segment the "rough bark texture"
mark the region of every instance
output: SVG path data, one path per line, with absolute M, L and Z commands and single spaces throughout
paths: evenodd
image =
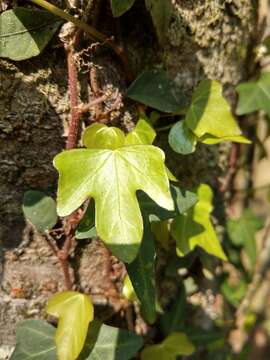
M 57 175 L 52 166 L 52 159 L 64 146 L 69 110 L 64 52 L 49 46 L 42 57 L 18 63 L 0 60 L 0 220 L 0 240 L 5 248 L 2 262 L 0 300 L 0 345 L 14 345 L 16 323 L 25 318 L 43 316 L 44 303 L 51 294 L 63 288 L 62 273 L 44 238 L 27 228 L 21 212 L 22 197 L 25 190 L 36 189 L 55 192 Z M 234 85 L 247 75 L 247 55 L 256 30 L 256 5 L 254 0 L 175 0 L 174 5 L 174 14 L 165 45 L 159 46 L 156 41 L 149 16 L 144 12 L 142 0 L 122 19 L 122 32 L 134 70 L 163 64 L 180 88 L 190 97 L 191 91 L 201 78 L 207 77 L 220 80 L 227 85 Z M 209 147 L 203 146 L 192 156 L 178 156 L 169 151 L 169 166 L 180 180 L 181 185 L 189 187 L 198 182 L 209 182 L 215 185 L 226 160 L 226 151 L 221 157 L 219 147 Z M 104 259 L 101 255 L 102 250 L 98 244 L 85 242 L 81 250 L 81 261 L 74 253 L 73 260 L 81 288 L 97 294 L 106 288 L 106 278 L 108 274 L 104 269 Z M 113 92 L 118 87 L 123 90 L 123 81 L 119 63 L 106 52 L 91 60 L 99 66 L 102 88 Z M 128 130 L 136 120 L 128 107 L 121 110 L 122 118 L 116 110 L 110 118 Z M 144 19 L 145 30 L 143 32 L 140 19 L 133 21 L 139 13 Z M 107 298 L 97 296 L 93 301 L 105 303 Z M 165 136 L 160 141 L 167 148 Z M 21 243 L 19 250 L 12 251 Z M 22 240 L 30 245 L 24 247 Z M 127 24 L 130 20 L 132 24 L 132 29 Z M 81 74 L 81 78 L 89 75 Z M 5 357 L 0 354 L 0 359 Z

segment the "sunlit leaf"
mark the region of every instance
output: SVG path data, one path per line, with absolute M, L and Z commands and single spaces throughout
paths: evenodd
M 119 129 L 115 127 L 107 127 L 105 124 L 95 123 L 90 126 L 86 128 L 83 134 L 83 145 L 88 148 L 95 149 L 115 149 L 124 145 L 125 141 L 125 136 L 123 132 Z
M 190 106 L 186 115 L 185 123 L 194 134 L 199 138 L 207 134 L 217 138 L 225 138 L 234 137 L 234 141 L 239 140 L 238 137 L 242 135 L 241 130 L 232 115 L 229 104 L 222 95 L 222 85 L 217 81 L 203 80 L 198 86 L 193 94 L 192 101 Z
M 59 293 L 53 296 L 49 301 L 46 308 L 47 313 L 58 318 L 58 325 L 55 336 L 55 340 L 59 359 L 64 360 L 75 360 L 81 352 L 86 338 L 89 324 L 93 319 L 94 313 L 93 306 L 88 296 L 74 291 L 64 291 L 66 292 Z
M 53 199 L 42 192 L 38 191 L 33 191 L 31 190 L 24 193 L 23 202 L 23 207 L 22 207 L 25 218 L 32 224 L 36 227 L 37 230 L 41 232 L 45 232 L 45 231 L 53 228 L 57 222 L 58 216 L 57 217 L 56 206 L 55 202 Z
M 143 339 L 139 336 L 132 332 L 102 324 L 97 321 L 93 321 L 95 322 L 91 323 L 83 351 L 78 360 L 128 360 L 132 359 L 135 354 L 139 351 L 143 344 Z
M 146 6 L 150 12 L 151 14 L 152 20 L 154 25 L 160 42 L 164 42 L 170 22 L 172 15 L 172 2 L 169 0 L 145 0 Z
M 118 17 L 122 15 L 131 8 L 135 1 L 136 0 L 110 0 L 112 12 L 114 17 Z
M 138 252 L 143 233 L 143 223 L 136 194 L 137 190 L 142 190 L 146 193 L 160 206 L 170 210 L 174 209 L 173 201 L 169 189 L 169 183 L 164 164 L 165 154 L 158 148 L 151 145 L 132 145 L 121 147 L 113 150 L 109 149 L 77 149 L 62 152 L 55 157 L 54 164 L 60 174 L 59 179 L 57 203 L 58 212 L 60 216 L 68 215 L 78 208 L 87 198 L 94 198 L 96 211 L 95 218 L 97 233 L 110 249 L 115 256 L 128 263 L 134 260 Z
M 32 359 L 43 360 L 56 360 L 56 347 L 54 339 L 55 333 L 55 328 L 51 325 L 43 321 L 39 320 L 26 320 L 20 323 L 19 323 L 16 329 L 16 346 L 14 351 L 11 356 L 10 360 L 28 360 Z
M 142 351 L 141 356 L 141 360 L 177 360 L 177 356 L 181 355 L 188 356 L 192 354 L 195 350 L 195 348 L 188 338 L 184 333 L 174 332 L 169 335 L 161 344 L 148 346 Z
M 240 115 L 248 114 L 258 110 L 264 110 L 270 118 L 270 73 L 265 72 L 261 74 L 260 78 L 256 81 L 253 81 L 242 83 L 236 87 L 239 97 L 236 113 Z
M 130 301 L 135 301 L 139 302 L 129 276 L 130 275 L 126 274 L 123 284 L 122 293 L 124 297 L 125 298 Z
M 177 254 L 181 256 L 185 255 L 191 251 L 197 246 L 199 246 L 204 249 L 207 253 L 218 257 L 223 260 L 227 260 L 227 258 L 223 251 L 211 222 L 210 216 L 213 208 L 212 203 L 213 194 L 211 189 L 207 184 L 202 184 L 198 187 L 197 194 L 199 200 L 192 209 L 188 210 L 185 214 L 179 215 L 174 219 L 171 228 L 171 233 L 176 242 L 177 250 Z
M 171 128 L 168 139 L 170 145 L 173 150 L 178 153 L 183 154 L 183 155 L 192 153 L 195 151 L 197 142 L 197 138 L 193 133 L 186 125 L 184 121 L 179 121 Z
M 35 9 L 17 7 L 17 8 L 5 11 L 0 16 L 0 57 L 3 57 L 18 61 L 27 59 L 39 55 L 51 39 L 61 24 L 61 21 L 49 12 Z
M 132 131 L 128 133 L 124 142 L 128 145 L 142 144 L 147 145 L 151 145 L 156 137 L 156 133 L 152 126 L 143 118 L 141 117 Z
M 210 145 L 211 145 L 223 142 L 236 142 L 240 143 L 249 144 L 252 142 L 243 136 L 242 135 L 236 136 L 223 137 L 219 138 L 206 134 L 199 139 L 197 140 L 205 144 Z
M 174 83 L 170 80 L 165 72 L 161 70 L 147 70 L 140 74 L 130 86 L 127 92 L 128 97 L 134 100 L 142 103 L 155 109 L 159 110 L 163 112 L 174 113 L 181 111 L 186 104 L 186 99 L 183 94 L 177 96 L 177 91 Z

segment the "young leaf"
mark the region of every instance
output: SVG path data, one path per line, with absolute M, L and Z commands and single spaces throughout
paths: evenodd
M 0 57 L 3 57 L 18 61 L 28 59 L 38 55 L 42 52 L 57 30 L 62 22 L 52 14 L 48 12 L 39 10 L 17 7 L 17 8 L 3 12 L 0 16 Z
M 176 152 L 184 155 L 189 154 L 194 152 L 196 147 L 197 142 L 197 138 L 196 137 L 193 133 L 186 125 L 184 121 L 179 121 L 171 128 L 168 139 L 170 147 Z
M 186 99 L 182 94 L 181 97 L 176 95 L 176 91 L 174 83 L 170 80 L 165 72 L 161 70 L 146 70 L 136 78 L 134 82 L 130 86 L 127 92 L 128 97 L 160 111 L 170 113 L 176 113 L 181 111 L 186 104 Z
M 107 127 L 106 125 L 98 123 L 94 123 L 86 128 L 83 134 L 82 142 L 85 147 L 93 149 L 115 149 L 124 145 L 125 141 L 125 136 L 123 132 L 119 129 L 115 127 Z
M 111 6 L 112 12 L 114 17 L 118 17 L 122 15 L 131 8 L 135 1 L 136 0 L 110 0 L 111 2 Z
M 234 245 L 244 247 L 250 261 L 251 269 L 253 269 L 256 261 L 257 252 L 256 247 L 255 234 L 256 236 L 257 231 L 261 229 L 263 225 L 263 221 L 259 218 L 254 215 L 250 210 L 246 210 L 241 218 L 236 220 L 228 220 L 227 225 L 227 231 L 230 238 Z
M 178 355 L 190 356 L 195 350 L 194 345 L 190 341 L 184 333 L 174 332 L 169 335 L 161 344 L 148 346 L 142 351 L 141 356 L 141 360 L 177 360 Z
M 11 356 L 10 360 L 27 360 L 31 359 L 46 360 L 56 360 L 56 347 L 54 339 L 55 332 L 55 328 L 51 325 L 43 321 L 39 320 L 26 320 L 18 324 L 16 331 L 16 346 L 14 351 Z
M 132 131 L 128 133 L 125 140 L 125 144 L 128 145 L 142 144 L 147 145 L 151 145 L 156 137 L 156 133 L 152 126 L 145 119 L 141 117 Z
M 163 43 L 166 36 L 172 15 L 172 4 L 171 0 L 145 0 L 146 6 L 149 11 L 150 11 L 152 19 L 154 25 L 160 42 Z
M 38 231 L 43 232 L 54 227 L 57 222 L 58 216 L 57 217 L 56 206 L 55 202 L 53 199 L 42 192 L 38 191 L 28 191 L 24 193 L 23 202 L 23 207 L 22 207 L 25 218 L 33 225 L 35 226 Z
M 97 233 L 110 249 L 113 254 L 125 262 L 132 262 L 137 255 L 142 237 L 143 229 L 142 219 L 136 195 L 136 190 L 143 190 L 159 205 L 169 210 L 173 210 L 173 202 L 169 189 L 169 183 L 164 164 L 165 154 L 158 148 L 151 145 L 129 145 L 112 150 L 108 149 L 78 149 L 61 152 L 54 159 L 54 165 L 59 172 L 58 198 L 57 207 L 60 216 L 68 215 L 78 208 L 87 198 L 93 197 L 95 201 L 96 215 L 96 225 Z
M 130 301 L 135 301 L 139 303 L 139 301 L 136 294 L 132 284 L 130 278 L 128 274 L 127 273 L 124 279 L 122 291 L 122 295 L 125 296 L 123 297 Z
M 260 78 L 255 82 L 248 82 L 242 83 L 236 87 L 239 97 L 236 113 L 240 115 L 248 114 L 258 110 L 264 110 L 270 118 L 270 72 L 266 72 L 261 74 Z
M 227 258 L 223 251 L 211 222 L 210 215 L 212 211 L 212 202 L 213 194 L 211 188 L 205 184 L 201 184 L 197 191 L 198 198 L 199 200 L 192 209 L 188 210 L 185 214 L 177 216 L 173 221 L 171 228 L 171 233 L 176 242 L 177 250 L 177 254 L 181 256 L 185 255 L 191 251 L 198 245 L 210 254 L 218 257 L 223 260 L 227 260 Z
M 91 325 L 89 330 L 83 351 L 78 360 L 98 360 L 102 359 L 107 360 L 131 360 L 143 345 L 143 339 L 139 336 L 132 332 L 113 327 L 94 321 Z
M 148 217 L 145 213 L 143 217 L 144 221 L 144 231 L 142 243 L 138 254 L 135 260 L 131 263 L 126 265 L 129 276 L 136 294 L 141 304 L 141 310 L 144 317 L 150 324 L 154 323 L 156 319 L 155 297 L 155 248 L 153 236 L 151 230 L 149 221 Z
M 77 228 L 75 233 L 76 239 L 85 239 L 95 237 L 97 236 L 95 225 L 95 208 L 93 199 L 91 199 L 87 209 L 78 227 Z
M 66 292 L 59 293 L 53 296 L 49 301 L 46 308 L 47 313 L 58 318 L 59 318 L 58 326 L 55 335 L 56 346 L 59 359 L 64 360 L 75 360 L 81 352 L 86 338 L 89 324 L 93 319 L 94 313 L 93 306 L 88 296 L 74 291 L 64 291 Z
M 242 137 L 239 138 L 242 134 L 241 130 L 232 115 L 230 109 L 229 105 L 222 95 L 222 86 L 218 81 L 203 80 L 198 86 L 193 94 L 192 101 L 185 118 L 185 123 L 194 134 L 199 138 L 200 138 L 206 135 L 217 138 L 223 141 L 222 139 L 230 140 L 242 142 Z
M 206 134 L 199 139 L 197 139 L 201 142 L 208 145 L 212 145 L 223 142 L 236 142 L 240 143 L 249 144 L 251 143 L 251 141 L 241 135 L 218 138 L 208 134 Z

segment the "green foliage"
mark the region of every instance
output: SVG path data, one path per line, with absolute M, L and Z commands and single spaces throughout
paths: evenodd
M 239 100 L 237 106 L 236 113 L 239 115 L 249 114 L 258 110 L 264 110 L 270 118 L 270 73 L 266 72 L 262 73 L 257 81 L 253 81 L 242 83 L 236 87 L 236 89 L 239 95 Z
M 54 164 L 60 175 L 59 179 L 57 208 L 60 216 L 68 215 L 78 208 L 86 199 L 91 197 L 95 198 L 96 216 L 96 228 L 98 234 L 110 249 L 115 256 L 128 263 L 133 261 L 137 255 L 142 237 L 143 229 L 142 219 L 136 195 L 136 191 L 140 189 L 147 193 L 159 205 L 169 210 L 173 210 L 173 203 L 169 189 L 169 183 L 164 164 L 165 154 L 158 148 L 151 145 L 132 145 L 123 146 L 113 150 L 107 149 L 80 149 L 65 151 L 57 155 L 54 160 Z
M 176 96 L 176 89 L 172 81 L 170 80 L 165 72 L 161 70 L 146 70 L 138 76 L 135 80 L 130 86 L 127 92 L 127 96 L 130 98 L 160 111 L 170 113 L 177 113 L 181 111 L 186 104 L 186 98 L 182 95 Z
M 218 257 L 223 260 L 227 260 L 227 258 L 223 251 L 211 222 L 210 216 L 213 209 L 212 203 L 213 195 L 211 188 L 205 184 L 201 184 L 197 190 L 197 194 L 199 201 L 195 204 L 193 208 L 188 210 L 185 214 L 181 214 L 174 218 L 171 228 L 171 233 L 176 242 L 178 256 L 182 256 L 187 254 L 197 246 L 199 246 L 204 249 L 208 253 Z
M 57 222 L 58 216 L 57 217 L 56 206 L 55 202 L 53 199 L 42 192 L 38 191 L 28 191 L 24 193 L 22 209 L 25 217 L 31 224 L 35 226 L 37 230 L 41 232 L 45 232 L 45 231 L 53 228 Z
M 196 148 L 197 140 L 196 136 L 193 133 L 186 125 L 184 121 L 178 121 L 172 128 L 169 134 L 169 136 L 168 140 L 171 147 L 175 152 L 179 153 L 184 155 L 189 154 L 194 152 Z
M 256 236 L 257 231 L 261 229 L 263 225 L 263 221 L 259 218 L 254 215 L 250 210 L 247 210 L 243 213 L 242 217 L 236 220 L 227 220 L 227 231 L 230 238 L 233 244 L 244 248 L 249 260 L 251 270 L 253 270 L 255 265 L 257 252 L 256 247 L 255 234 Z
M 56 360 L 56 348 L 54 338 L 55 331 L 54 327 L 50 325 L 45 322 L 38 320 L 26 320 L 18 324 L 16 331 L 16 346 L 14 351 L 11 356 L 10 360 L 28 360 L 32 359 L 43 360 Z
M 102 359 L 107 360 L 130 360 L 139 350 L 143 344 L 143 339 L 139 336 L 132 332 L 102 324 L 95 320 L 91 325 L 85 342 L 85 346 L 82 353 L 79 358 L 79 360 L 98 360 Z
M 83 218 L 77 228 L 75 233 L 76 239 L 85 239 L 95 237 L 97 236 L 95 225 L 95 208 L 93 199 L 91 199 Z
M 122 15 L 131 8 L 135 1 L 136 0 L 110 0 L 111 2 L 111 6 L 112 12 L 114 17 L 118 17 Z
M 245 280 L 243 279 L 239 279 L 239 281 L 235 284 L 230 284 L 230 282 L 226 279 L 225 279 L 221 286 L 221 291 L 224 296 L 229 303 L 233 306 L 237 308 L 240 304 L 246 293 L 247 289 L 247 284 Z
M 135 129 L 130 132 L 127 135 L 125 141 L 126 145 L 134 145 L 138 144 L 151 145 L 156 137 L 156 133 L 146 117 L 140 117 L 137 123 Z
M 58 318 L 59 318 L 58 325 L 55 335 L 55 340 L 59 359 L 64 360 L 73 360 L 77 358 L 83 347 L 87 334 L 89 324 L 93 319 L 94 313 L 93 306 L 88 296 L 74 291 L 67 291 L 65 292 L 59 293 L 53 296 L 49 301 L 46 308 L 47 313 Z
M 0 57 L 3 57 L 18 61 L 27 59 L 39 55 L 46 46 L 60 26 L 61 21 L 49 12 L 33 9 L 18 7 L 17 8 L 3 12 L 0 16 Z
M 195 350 L 194 346 L 187 337 L 184 333 L 174 332 L 167 337 L 161 344 L 148 346 L 142 351 L 141 358 L 143 360 L 177 360 L 177 356 L 182 355 L 188 356 L 192 354 Z

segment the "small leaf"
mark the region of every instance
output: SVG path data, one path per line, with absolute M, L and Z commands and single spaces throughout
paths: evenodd
M 185 123 L 194 134 L 199 138 L 200 138 L 206 135 L 222 139 L 227 139 L 233 137 L 235 141 L 239 140 L 239 136 L 243 135 L 231 113 L 229 105 L 222 95 L 222 86 L 218 81 L 204 80 L 198 85 L 193 95 L 192 101 L 185 118 Z
M 258 110 L 264 110 L 270 118 L 270 73 L 266 72 L 261 74 L 260 78 L 255 82 L 248 82 L 242 83 L 236 87 L 239 97 L 236 113 L 239 115 L 249 114 Z
M 14 351 L 11 356 L 10 360 L 27 360 L 31 359 L 46 360 L 56 360 L 56 347 L 54 339 L 55 332 L 55 328 L 51 325 L 43 321 L 39 320 L 26 320 L 20 323 L 19 323 L 16 329 L 16 346 Z
M 88 296 L 74 291 L 64 291 L 66 292 L 59 293 L 53 296 L 49 301 L 46 308 L 47 313 L 58 318 L 59 318 L 58 325 L 55 336 L 58 357 L 62 360 L 75 360 L 81 352 L 86 338 L 89 324 L 93 319 L 94 313 L 93 306 Z
M 127 134 L 125 141 L 126 145 L 133 145 L 138 144 L 151 145 L 156 137 L 156 133 L 152 126 L 145 119 L 141 117 L 137 123 L 134 130 Z
M 210 254 L 218 257 L 223 260 L 227 260 L 227 258 L 223 251 L 211 222 L 210 215 L 212 211 L 212 202 L 213 194 L 211 188 L 205 184 L 201 184 L 198 188 L 197 193 L 199 200 L 192 209 L 188 210 L 185 214 L 177 216 L 173 221 L 171 228 L 171 233 L 176 242 L 178 256 L 183 256 L 187 254 L 197 246 L 199 246 Z
M 85 147 L 92 149 L 115 149 L 124 145 L 125 141 L 125 136 L 123 132 L 119 129 L 115 127 L 107 127 L 106 125 L 98 123 L 94 123 L 86 128 L 84 132 L 83 131 L 83 136 L 82 140 Z
M 135 2 L 135 0 L 110 0 L 111 2 L 111 6 L 112 12 L 114 17 L 118 17 L 122 15 L 132 7 Z
M 139 336 L 132 332 L 113 327 L 94 321 L 91 325 L 89 330 L 83 351 L 78 360 L 128 360 L 132 359 L 142 346 L 143 344 L 143 339 Z
M 154 323 L 156 319 L 155 297 L 155 248 L 153 236 L 151 232 L 150 225 L 148 218 L 145 214 L 144 217 L 144 231 L 142 243 L 138 254 L 135 260 L 131 263 L 126 265 L 129 276 L 136 294 L 141 304 L 141 310 L 144 317 L 150 324 Z
M 174 200 L 176 209 L 177 209 L 180 214 L 184 214 L 185 213 L 198 202 L 198 197 L 196 193 L 186 190 L 183 196 L 181 189 L 173 185 L 171 185 L 171 190 L 172 196 Z
M 197 138 L 196 137 L 190 129 L 186 126 L 184 121 L 179 121 L 171 128 L 168 139 L 170 145 L 172 149 L 176 152 L 184 155 L 187 154 L 193 153 L 195 150 L 197 142 Z
M 128 97 L 134 100 L 142 103 L 153 108 L 163 112 L 174 113 L 180 112 L 186 104 L 186 99 L 182 94 L 180 97 L 176 95 L 176 89 L 174 84 L 167 76 L 166 72 L 159 70 L 146 70 L 138 76 L 128 89 L 127 94 Z
M 149 11 L 150 11 L 152 19 L 154 25 L 160 42 L 163 43 L 165 39 L 172 15 L 172 5 L 171 0 L 145 0 L 146 6 Z
M 187 337 L 184 333 L 174 332 L 167 337 L 161 344 L 149 346 L 145 348 L 142 352 L 141 357 L 142 360 L 177 360 L 177 356 L 181 355 L 188 356 L 192 354 L 195 350 L 194 346 Z
M 208 145 L 212 145 L 223 142 L 236 142 L 240 143 L 249 144 L 252 142 L 243 136 L 242 135 L 225 137 L 218 138 L 207 134 L 206 134 L 199 139 L 197 140 L 203 143 Z
M 0 57 L 3 57 L 18 61 L 28 59 L 38 55 L 42 52 L 57 30 L 62 22 L 52 14 L 48 12 L 34 9 L 30 9 L 21 7 L 17 7 L 17 8 L 3 12 L 0 16 Z
M 91 200 L 85 213 L 82 220 L 77 228 L 75 233 L 76 239 L 85 239 L 95 237 L 97 236 L 95 225 L 95 209 L 94 202 L 91 198 Z
M 139 301 L 137 297 L 134 289 L 129 276 L 127 273 L 124 279 L 122 293 L 123 297 L 128 300 L 132 302 L 136 301 L 137 302 L 139 303 Z
M 37 230 L 41 232 L 45 232 L 45 231 L 53 228 L 57 222 L 58 216 L 57 217 L 56 206 L 55 202 L 53 199 L 42 192 L 38 191 L 28 191 L 24 194 L 23 203 L 23 207 L 22 207 L 25 218 L 36 227 Z
M 254 215 L 250 210 L 246 210 L 241 218 L 234 220 L 227 220 L 227 231 L 230 238 L 234 245 L 244 247 L 250 261 L 251 269 L 253 269 L 255 265 L 256 261 L 257 253 L 255 237 L 256 233 L 261 229 L 263 225 L 263 221 L 259 218 Z

